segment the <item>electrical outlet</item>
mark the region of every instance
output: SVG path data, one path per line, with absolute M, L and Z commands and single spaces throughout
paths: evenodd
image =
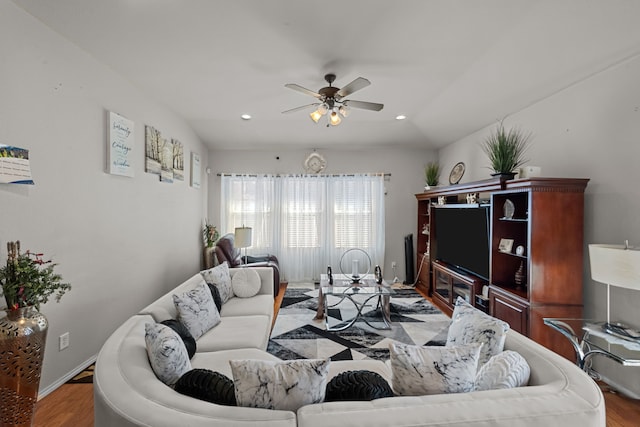
M 392 261 L 391 265 L 392 269 L 397 267 L 397 263 L 394 261 Z
M 70 336 L 69 332 L 65 332 L 65 333 L 59 336 L 59 351 L 61 351 L 65 349 L 69 346 L 70 342 Z

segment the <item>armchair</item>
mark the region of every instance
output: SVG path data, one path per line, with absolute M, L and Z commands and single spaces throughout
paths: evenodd
M 280 285 L 279 268 L 279 262 L 275 255 L 268 254 L 256 256 L 251 256 L 241 257 L 240 249 L 236 248 L 234 242 L 235 238 L 233 232 L 223 236 L 216 242 L 215 253 L 218 263 L 227 262 L 230 268 L 239 268 L 243 263 L 250 267 L 270 267 L 273 269 L 274 283 L 274 296 L 278 294 Z

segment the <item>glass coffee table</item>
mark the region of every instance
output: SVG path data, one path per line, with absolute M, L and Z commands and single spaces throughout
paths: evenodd
M 378 284 L 372 279 L 365 278 L 355 285 L 351 281 L 342 279 L 335 279 L 333 285 L 329 285 L 326 277 L 322 277 L 319 292 L 319 304 L 316 319 L 325 318 L 326 331 L 342 331 L 354 325 L 358 320 L 362 320 L 374 329 L 385 330 L 391 329 L 390 308 L 390 296 L 396 292 L 384 282 L 382 284 Z M 330 327 L 329 322 L 328 309 L 339 304 L 346 299 L 352 302 L 357 310 L 356 315 L 347 323 L 338 327 Z M 363 317 L 363 310 L 371 300 L 377 298 L 377 308 L 381 313 L 381 319 L 384 326 L 373 325 L 366 317 Z M 341 298 L 337 303 L 330 305 L 326 299 L 330 296 Z
M 595 355 L 601 355 L 611 359 L 625 366 L 633 366 L 640 367 L 640 341 L 636 341 L 620 338 L 604 331 L 603 326 L 605 322 L 586 319 L 564 318 L 543 318 L 544 323 L 559 332 L 571 342 L 576 352 L 576 364 L 582 369 L 586 371 L 590 369 L 590 360 Z

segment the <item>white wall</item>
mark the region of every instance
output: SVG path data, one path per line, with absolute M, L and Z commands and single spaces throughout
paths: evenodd
M 585 197 L 585 229 L 584 292 L 585 316 L 606 320 L 606 286 L 591 280 L 587 247 L 589 243 L 622 243 L 627 238 L 632 245 L 640 246 L 640 169 L 637 164 L 640 157 L 640 86 L 637 79 L 640 74 L 640 58 L 636 57 L 591 77 L 507 118 L 505 126 L 517 126 L 533 132 L 532 146 L 528 154 L 529 164 L 542 167 L 543 176 L 590 178 Z M 478 146 L 494 125 L 467 137 L 441 150 L 439 155 L 445 170 L 458 161 L 464 161 L 468 169 L 462 182 L 489 178 L 488 160 Z M 640 305 L 640 292 L 625 289 L 611 288 L 612 320 L 620 320 L 640 329 L 640 317 L 637 310 Z M 640 372 L 637 368 L 623 367 L 602 358 L 595 357 L 596 367 L 605 376 L 636 397 L 640 398 Z
M 0 262 L 6 262 L 6 241 L 21 240 L 23 249 L 42 251 L 59 263 L 57 270 L 73 287 L 59 304 L 49 302 L 41 308 L 50 324 L 40 392 L 48 392 L 95 355 L 111 332 L 128 317 L 199 270 L 201 263 L 200 227 L 206 211 L 206 180 L 199 191 L 188 186 L 189 151 L 198 151 L 206 164 L 207 151 L 185 122 L 111 71 L 11 3 L 2 1 L 0 8 L 0 143 L 29 149 L 35 186 L 0 184 Z M 179 139 L 185 147 L 187 181 L 170 184 L 159 182 L 158 176 L 144 173 L 144 124 L 154 125 L 165 136 Z M 127 178 L 105 174 L 106 110 L 116 111 L 135 122 L 135 178 Z M 70 348 L 58 352 L 58 335 L 69 331 Z
M 385 201 L 386 225 L 385 234 L 386 238 L 385 259 L 383 273 L 386 279 L 391 280 L 394 276 L 391 267 L 391 261 L 397 261 L 397 274 L 401 280 L 405 280 L 404 251 L 404 236 L 413 232 L 415 245 L 417 221 L 416 215 L 417 209 L 415 194 L 424 191 L 424 165 L 437 158 L 432 150 L 381 149 L 361 150 L 317 150 L 321 154 L 327 159 L 327 166 L 323 173 L 331 174 L 340 173 L 390 173 L 391 175 L 384 184 L 387 192 Z M 211 169 L 209 180 L 210 195 L 209 200 L 209 220 L 215 225 L 219 225 L 220 211 L 220 178 L 217 173 L 286 173 L 299 174 L 304 173 L 303 162 L 312 150 L 277 151 L 209 151 L 209 165 Z M 221 234 L 234 230 L 220 230 Z M 310 131 L 317 130 L 310 125 Z M 413 272 L 417 273 L 417 265 Z

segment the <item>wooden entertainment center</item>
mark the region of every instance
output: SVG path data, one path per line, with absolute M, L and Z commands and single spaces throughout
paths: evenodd
M 543 324 L 543 317 L 581 318 L 583 305 L 583 263 L 584 191 L 589 179 L 539 178 L 508 180 L 497 178 L 489 180 L 439 187 L 415 195 L 417 200 L 417 266 L 421 267 L 417 285 L 431 296 L 435 304 L 451 315 L 456 297 L 460 296 L 478 308 L 509 323 L 510 327 L 572 360 L 576 357 L 572 348 L 561 335 Z M 471 208 L 485 205 L 489 207 L 489 281 L 439 261 L 434 211 L 452 204 Z

